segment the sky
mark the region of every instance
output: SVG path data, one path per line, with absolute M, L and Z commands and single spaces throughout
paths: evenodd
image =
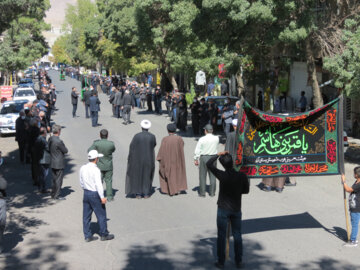
M 76 4 L 77 0 L 50 0 L 51 8 L 47 11 L 45 20 L 46 22 L 51 24 L 53 28 L 60 28 L 64 21 L 65 17 L 65 11 L 68 3 L 69 4 Z

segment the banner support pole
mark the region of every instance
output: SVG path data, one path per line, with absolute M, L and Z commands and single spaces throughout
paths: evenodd
M 346 193 L 345 188 L 343 188 L 344 205 L 345 215 L 346 223 L 347 239 L 349 242 L 350 240 L 350 233 L 349 218 L 347 206 Z

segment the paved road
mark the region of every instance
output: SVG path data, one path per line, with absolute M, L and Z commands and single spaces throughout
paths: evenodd
M 1 149 L 5 155 L 5 163 L 2 168 L 9 183 L 9 214 L 8 225 L 5 237 L 6 243 L 5 254 L 0 257 L 0 269 L 155 269 L 213 269 L 212 265 L 216 258 L 216 198 L 199 198 L 194 190 L 198 185 L 198 169 L 193 166 L 192 157 L 196 139 L 189 136 L 184 138 L 188 183 L 189 189 L 186 194 L 172 197 L 160 194 L 158 175 L 155 175 L 154 184 L 156 191 L 149 200 L 126 199 L 124 192 L 126 163 L 129 144 L 134 134 L 140 131 L 139 123 L 144 117 L 152 121 L 151 131 L 156 135 L 157 141 L 156 154 L 162 138 L 166 135 L 166 125 L 168 121 L 165 116 L 149 115 L 136 109 L 132 115 L 133 124 L 124 127 L 121 120 L 111 118 L 111 108 L 104 94 L 99 95 L 102 102 L 99 122 L 102 126 L 95 128 L 91 127 L 90 119 L 85 119 L 84 107 L 80 104 L 78 111 L 79 118 L 72 119 L 71 115 L 70 92 L 71 86 L 80 86 L 77 81 L 67 78 L 65 82 L 58 81 L 58 73 L 51 71 L 51 75 L 59 92 L 57 105 L 59 109 L 53 119 L 64 127 L 61 136 L 70 151 L 63 188 L 67 200 L 55 203 L 45 196 L 37 194 L 31 184 L 29 165 L 20 166 L 17 160 L 17 150 L 13 137 L 1 138 Z M 274 192 L 266 193 L 257 189 L 260 179 L 251 180 L 250 194 L 243 197 L 243 220 L 244 260 L 246 269 L 360 269 L 359 248 L 348 249 L 342 248 L 345 224 L 342 187 L 338 176 L 328 177 L 299 177 L 297 186 L 286 188 L 282 194 Z M 114 241 L 84 243 L 82 231 L 82 192 L 78 183 L 78 173 L 80 166 L 86 163 L 86 150 L 98 136 L 100 128 L 107 128 L 117 148 L 114 160 L 114 186 L 116 190 L 115 201 L 107 204 L 108 224 L 110 232 L 115 234 Z M 350 178 L 354 164 L 346 164 L 346 173 Z M 228 269 L 234 269 L 233 259 L 225 264 Z M 98 229 L 94 222 L 93 229 Z

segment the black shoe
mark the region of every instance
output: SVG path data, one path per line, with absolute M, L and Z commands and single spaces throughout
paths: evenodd
M 205 195 L 198 194 L 199 197 L 205 198 Z
M 89 242 L 94 241 L 98 239 L 98 237 L 92 236 L 90 237 L 85 239 L 85 242 Z
M 236 262 L 236 268 L 239 269 L 243 268 L 243 266 L 242 262 Z
M 214 266 L 219 269 L 224 269 L 224 264 L 218 263 L 220 262 L 216 262 L 215 261 Z
M 123 122 L 122 124 L 127 125 L 127 122 Z
M 105 236 L 101 236 L 101 240 L 100 238 L 101 241 L 105 241 L 114 239 L 114 235 L 113 234 L 109 234 Z
M 289 183 L 285 183 L 285 186 L 296 186 L 296 183 L 295 183 L 287 182 Z

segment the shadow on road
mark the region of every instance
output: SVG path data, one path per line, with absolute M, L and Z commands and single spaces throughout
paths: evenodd
M 30 164 L 25 165 L 20 163 L 18 150 L 14 150 L 4 157 L 4 163 L 2 166 L 2 174 L 8 184 L 7 193 L 7 210 L 8 216 L 6 228 L 4 236 L 4 252 L 6 255 L 6 261 L 10 261 L 11 265 L 17 262 L 16 255 L 18 251 L 15 249 L 18 244 L 24 240 L 24 236 L 30 234 L 32 230 L 47 224 L 44 220 L 32 217 L 33 210 L 37 211 L 41 208 L 53 205 L 56 202 L 53 202 L 48 194 L 46 195 L 38 193 L 36 188 L 32 184 Z M 73 166 L 68 158 L 66 161 L 66 166 L 65 175 L 73 172 Z M 65 196 L 73 192 L 70 186 L 62 187 L 62 194 Z M 48 185 L 51 180 L 51 173 L 50 171 L 47 179 Z M 15 269 L 25 269 L 27 268 L 21 267 Z M 50 238 L 56 238 L 53 234 Z M 58 248 L 55 244 L 54 248 Z
M 216 269 L 213 264 L 216 260 L 216 237 L 212 238 L 200 238 L 191 242 L 191 247 L 182 251 L 181 254 L 176 253 L 176 258 L 180 255 L 184 259 L 172 259 L 171 253 L 169 248 L 162 244 L 157 244 L 152 242 L 142 245 L 134 245 L 126 250 L 127 254 L 126 265 L 123 269 L 130 270 L 145 269 L 149 270 L 188 269 Z M 244 253 L 243 257 L 244 269 L 269 270 L 305 269 L 318 270 L 322 269 L 333 270 L 343 269 L 346 270 L 353 270 L 358 269 L 358 266 L 350 264 L 346 262 L 329 258 L 325 256 L 316 261 L 304 262 L 297 266 L 284 263 L 273 258 L 269 255 L 263 254 L 265 249 L 260 242 L 251 240 L 245 239 L 243 244 L 244 248 Z M 233 242 L 230 240 L 230 257 L 225 264 L 225 269 L 235 269 L 233 249 Z

